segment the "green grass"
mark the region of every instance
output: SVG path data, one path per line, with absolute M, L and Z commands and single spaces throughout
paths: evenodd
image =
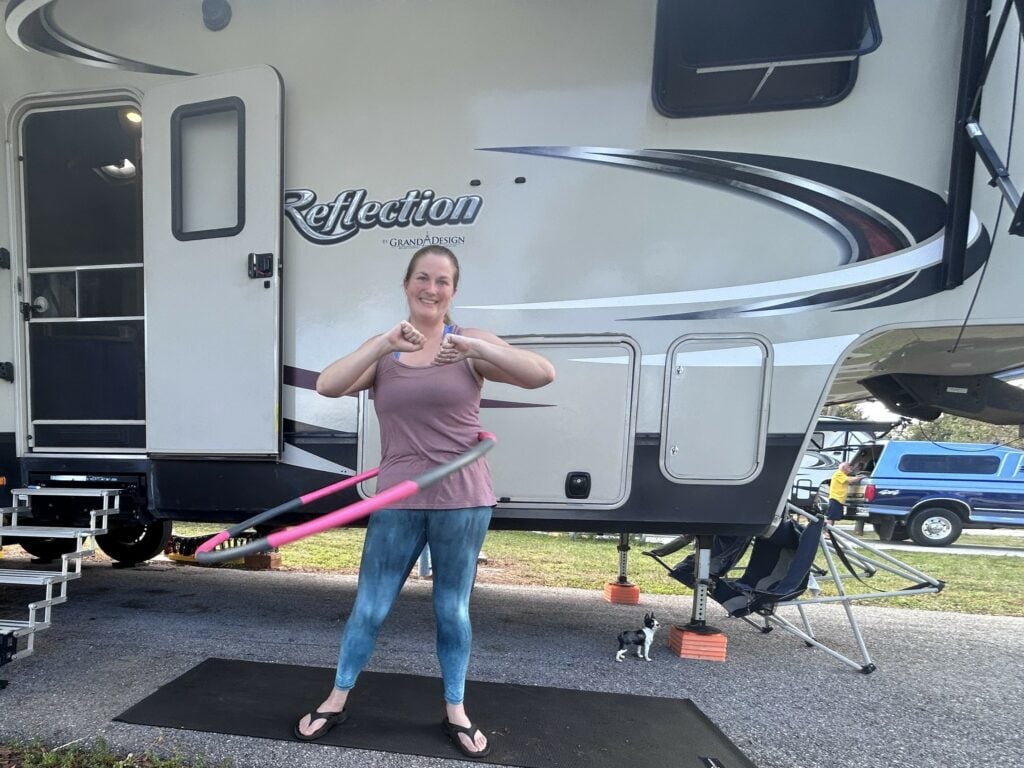
M 618 576 L 618 538 L 508 531 L 490 531 L 482 549 L 488 560 L 479 569 L 478 582 L 603 590 L 604 584 Z M 916 569 L 946 583 L 945 589 L 939 594 L 874 600 L 875 605 L 987 615 L 1024 616 L 1024 560 L 1018 557 L 962 555 L 945 553 L 896 551 L 891 554 Z M 333 530 L 292 544 L 282 549 L 283 569 L 357 574 L 364 532 L 361 528 Z M 628 561 L 627 577 L 646 594 L 690 595 L 685 586 L 669 578 L 661 566 L 639 552 L 657 545 L 641 543 L 634 538 Z M 885 591 L 902 584 L 889 574 L 879 573 L 864 585 L 854 580 L 845 581 L 847 592 Z M 998 537 L 964 535 L 959 543 L 986 546 L 1000 546 Z M 188 536 L 219 530 L 214 526 L 176 525 L 175 534 Z M 668 558 L 673 565 L 692 551 L 689 547 Z M 1024 548 L 1024 540 L 1006 537 L 1009 545 Z M 867 543 L 878 543 L 873 535 L 863 537 Z M 823 594 L 836 594 L 829 584 Z
M 1024 537 L 1005 535 L 978 535 L 964 534 L 951 546 L 1001 547 L 1001 548 L 1024 549 Z
M 25 744 L 21 743 L 0 744 L 0 768 L 210 768 L 210 764 L 201 757 L 189 759 L 179 756 L 164 758 L 149 752 L 138 754 L 117 755 L 110 750 L 105 741 L 101 739 L 91 744 L 75 743 L 62 747 L 51 748 L 37 742 Z M 231 765 L 228 761 L 215 764 L 221 766 Z

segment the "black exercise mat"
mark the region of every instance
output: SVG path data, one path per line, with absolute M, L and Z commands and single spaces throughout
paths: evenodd
M 485 732 L 493 748 L 484 762 L 531 768 L 639 768 L 643 766 L 682 768 L 755 768 L 752 764 L 690 700 L 606 693 L 533 686 L 466 681 L 466 707 Z M 174 680 L 114 719 L 122 722 L 292 741 L 292 728 L 301 715 L 319 704 L 333 683 L 334 669 L 211 658 Z M 363 672 L 349 699 L 350 718 L 315 743 L 397 753 L 458 759 L 462 756 L 441 731 L 442 688 L 440 679 L 406 674 Z

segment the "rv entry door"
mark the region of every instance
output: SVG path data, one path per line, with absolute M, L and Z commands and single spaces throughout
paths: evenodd
M 282 199 L 281 158 L 281 80 L 274 68 L 259 66 L 230 72 L 185 78 L 150 90 L 143 100 L 143 224 L 145 265 L 147 450 L 152 454 L 275 455 L 279 452 L 280 344 L 279 320 Z

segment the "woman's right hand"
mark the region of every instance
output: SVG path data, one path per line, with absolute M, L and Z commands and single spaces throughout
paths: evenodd
M 375 379 L 377 363 L 381 357 L 394 352 L 414 352 L 422 349 L 426 341 L 425 336 L 407 321 L 402 321 L 385 333 L 370 337 L 355 351 L 335 361 L 322 371 L 317 380 L 316 387 L 318 394 L 329 397 L 339 397 L 355 393 L 372 387 Z
M 403 352 L 414 352 L 423 348 L 426 340 L 425 336 L 421 333 L 408 321 L 402 321 L 385 334 L 385 338 L 392 351 Z

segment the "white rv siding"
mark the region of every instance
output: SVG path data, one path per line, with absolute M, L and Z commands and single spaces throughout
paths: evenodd
M 317 371 L 404 315 L 400 278 L 416 246 L 434 241 L 454 248 L 464 267 L 454 310 L 455 322 L 525 339 L 620 337 L 636 373 L 577 387 L 576 357 L 562 361 L 566 383 L 529 395 L 487 385 L 485 399 L 517 400 L 530 415 L 501 425 L 503 444 L 541 446 L 503 463 L 497 475 L 514 504 L 564 505 L 565 474 L 583 460 L 604 480 L 581 520 L 608 524 L 618 504 L 639 526 L 767 520 L 782 501 L 822 405 L 835 385 L 857 391 L 858 376 L 889 369 L 989 372 L 1024 362 L 1024 313 L 1015 292 L 1024 275 L 1016 241 L 999 234 L 984 273 L 976 272 L 957 290 L 940 290 L 926 280 L 940 262 L 965 5 L 964 0 L 877 0 L 882 45 L 859 59 L 857 81 L 848 96 L 828 107 L 673 119 L 658 112 L 651 97 L 657 2 L 562 2 L 311 0 L 296 4 L 236 0 L 231 23 L 219 33 L 203 29 L 197 9 L 181 4 L 122 0 L 53 4 L 54 21 L 68 36 L 128 61 L 121 69 L 94 67 L 22 49 L 0 35 L 1 93 L 13 153 L 29 94 L 120 88 L 145 93 L 168 81 L 189 89 L 189 76 L 134 71 L 149 66 L 205 75 L 265 64 L 279 71 L 284 86 L 283 226 L 280 321 L 281 423 L 316 435 L 271 457 L 272 474 L 289 467 L 354 472 L 357 438 L 367 463 L 374 450 L 355 398 L 321 399 L 310 388 Z M 676 340 L 709 334 L 758 340 L 763 375 L 750 380 L 727 372 L 743 370 L 741 349 L 693 393 L 665 372 Z M 848 207 L 887 224 L 904 245 L 866 257 L 832 210 L 801 195 Z M 155 374 L 149 386 L 160 407 L 179 408 L 168 349 L 154 336 L 147 351 Z M 22 457 L 32 458 L 21 380 L 0 396 Z M 25 269 L 16 170 L 10 176 L 9 222 L 15 282 Z M 617 402 L 592 424 L 610 453 L 597 455 L 574 407 L 614 396 Z M 994 223 L 994 198 L 979 177 L 973 244 L 982 246 Z M 16 361 L 25 360 L 24 330 L 15 308 L 22 297 L 12 287 L 8 344 Z M 1008 93 L 986 89 L 986 120 L 1007 125 Z M 164 300 L 164 277 L 146 269 L 148 296 Z M 566 416 L 547 420 L 532 409 L 550 396 Z M 956 338 L 978 293 L 962 345 L 945 357 L 936 353 Z M 210 447 L 161 442 L 175 453 L 204 456 Z M 317 441 L 345 444 L 348 455 L 316 453 Z M 993 77 L 1011 81 L 1006 61 L 999 58 Z M 552 439 L 558 430 L 576 438 L 571 446 Z M 242 444 L 235 454 L 267 453 Z M 168 509 L 187 509 L 192 502 L 174 500 Z M 165 190 L 145 190 L 157 202 Z

